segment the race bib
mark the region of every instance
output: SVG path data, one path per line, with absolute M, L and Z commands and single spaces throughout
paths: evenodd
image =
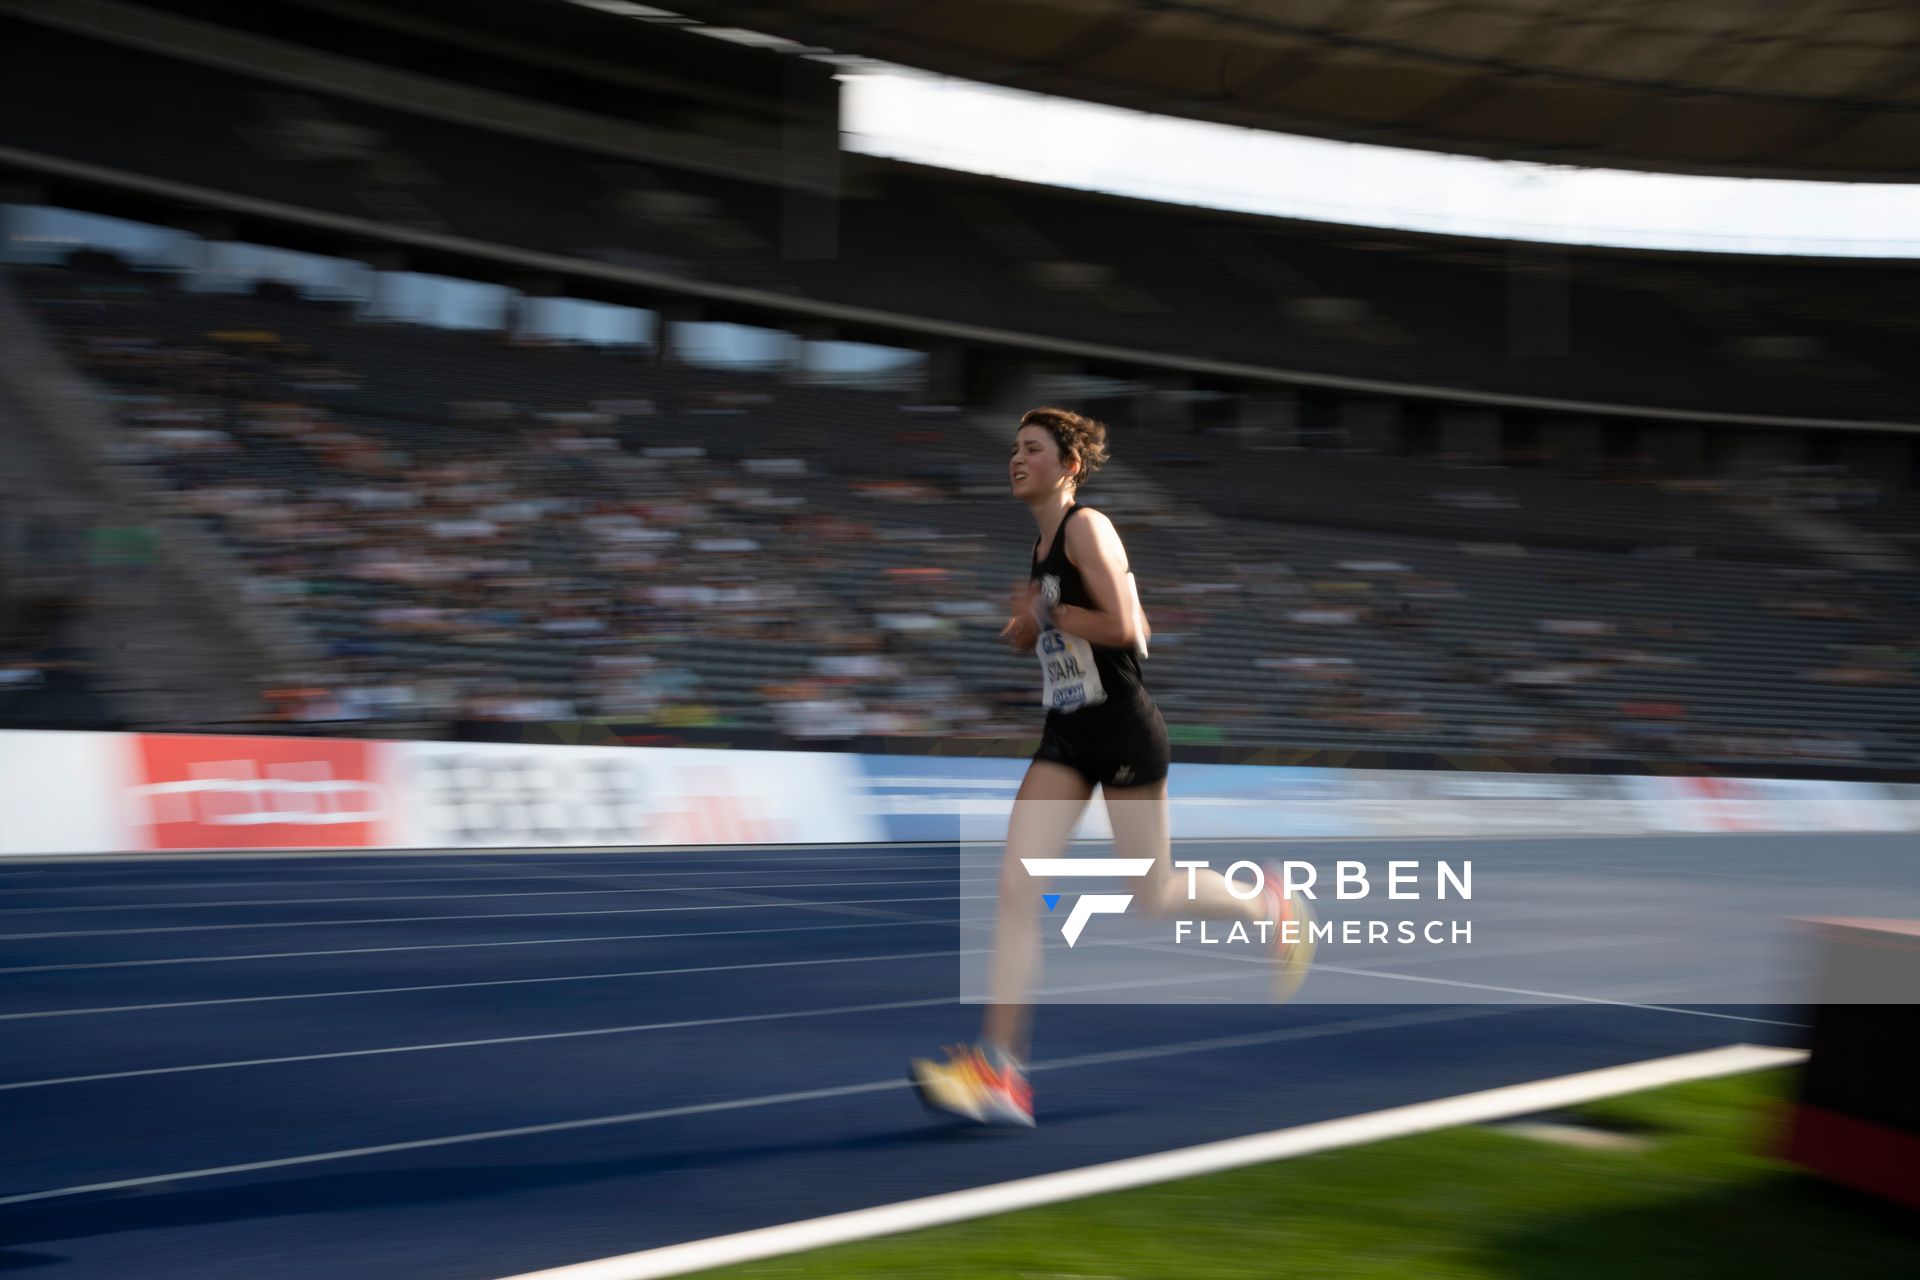
M 1041 631 L 1036 649 L 1043 673 L 1042 705 L 1051 710 L 1069 712 L 1103 703 L 1107 697 L 1095 663 L 1091 645 L 1083 639 L 1053 628 Z

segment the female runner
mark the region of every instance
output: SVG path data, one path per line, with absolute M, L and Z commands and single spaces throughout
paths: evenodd
M 1170 750 L 1164 724 L 1142 681 L 1140 662 L 1150 636 L 1120 537 L 1107 516 L 1076 501 L 1081 484 L 1108 458 L 1105 426 L 1064 408 L 1036 408 L 1022 416 L 1008 470 L 1012 495 L 1028 504 L 1038 530 L 1028 582 L 1016 589 L 1010 618 L 1000 634 L 1013 649 L 1039 653 L 1047 712 L 1042 740 L 1013 803 L 1000 879 L 995 944 L 989 972 L 989 1002 L 978 1042 L 949 1050 L 947 1060 L 917 1059 L 910 1064 L 910 1079 L 929 1108 L 984 1123 L 1031 1125 L 1035 1122 L 1026 1070 L 1031 1020 L 1028 996 L 1038 976 L 1041 950 L 1037 904 L 1046 882 L 1027 873 L 1022 858 L 1059 858 L 1097 784 L 1104 793 L 1116 857 L 1153 861 L 1139 901 L 1152 914 L 1271 923 L 1275 958 L 1286 971 L 1302 969 L 1310 950 L 1303 904 L 1283 897 L 1276 876 L 1267 876 L 1265 893 L 1243 901 L 1229 893 L 1219 872 L 1197 870 L 1191 898 L 1186 877 L 1172 866 L 1167 796 Z M 1283 943 L 1280 923 L 1298 917 L 1292 945 Z

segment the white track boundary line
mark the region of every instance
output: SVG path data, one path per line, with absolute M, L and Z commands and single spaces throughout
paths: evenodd
M 509 1280 L 652 1280 L 958 1222 L 1315 1153 L 1563 1107 L 1662 1086 L 1796 1064 L 1806 1059 L 1805 1051 L 1741 1044 L 1490 1090 L 1119 1161 L 514 1276 Z

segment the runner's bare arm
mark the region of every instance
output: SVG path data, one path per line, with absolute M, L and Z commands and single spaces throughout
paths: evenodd
M 1138 639 L 1141 616 L 1132 606 L 1133 594 L 1128 578 L 1128 560 L 1123 544 L 1111 521 L 1099 511 L 1088 510 L 1067 525 L 1066 554 L 1078 570 L 1096 608 L 1062 605 L 1054 611 L 1055 623 L 1060 629 L 1096 645 L 1117 648 L 1132 648 Z
M 1144 658 L 1152 635 L 1152 627 L 1144 611 L 1134 574 L 1130 572 L 1126 576 L 1126 583 L 1128 590 L 1128 607 L 1134 618 L 1139 629 L 1135 651 Z

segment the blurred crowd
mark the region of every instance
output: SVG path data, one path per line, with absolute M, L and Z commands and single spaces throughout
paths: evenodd
M 943 569 L 910 570 L 849 600 L 822 580 L 851 550 L 887 538 L 882 526 L 784 489 L 810 469 L 795 458 L 712 459 L 698 446 L 625 447 L 622 436 L 646 436 L 647 400 L 619 404 L 622 413 L 464 401 L 431 426 L 360 420 L 300 398 L 302 389 L 359 387 L 362 375 L 263 330 L 215 333 L 188 340 L 119 329 L 68 335 L 80 366 L 114 388 L 119 458 L 164 475 L 167 506 L 200 522 L 236 553 L 243 599 L 300 618 L 311 658 L 267 680 L 265 713 L 284 722 L 633 719 L 681 729 L 739 724 L 739 708 L 710 697 L 715 666 L 733 684 L 750 683 L 780 729 L 800 737 L 953 732 L 986 717 L 957 680 L 917 653 L 915 641 L 992 614 L 993 604 L 945 581 Z M 852 507 L 923 501 L 929 495 L 907 482 L 858 485 Z
M 837 474 L 814 457 L 787 456 L 776 431 L 751 451 L 713 451 L 657 431 L 662 412 L 648 398 L 568 404 L 457 400 L 428 422 L 336 407 L 369 379 L 354 363 L 258 329 L 183 334 L 156 328 L 128 309 L 95 311 L 61 333 L 78 365 L 111 391 L 117 457 L 164 479 L 164 506 L 210 531 L 231 554 L 239 600 L 290 621 L 305 656 L 261 679 L 261 717 L 295 725 L 425 725 L 457 720 L 617 720 L 677 728 L 769 727 L 796 739 L 1032 733 L 1032 673 L 1015 663 L 986 679 L 953 658 L 957 648 L 992 649 L 1018 547 L 932 528 L 925 516 L 962 492 L 950 476 Z M 1683 694 L 1625 695 L 1636 673 L 1683 673 L 1710 659 L 1717 637 L 1693 619 L 1601 605 L 1569 615 L 1502 598 L 1494 626 L 1463 625 L 1492 600 L 1486 582 L 1465 582 L 1441 556 L 1307 562 L 1271 537 L 1221 557 L 1217 530 L 1195 539 L 1185 495 L 1153 487 L 1130 493 L 1126 519 L 1163 551 L 1152 599 L 1157 647 L 1174 654 L 1202 649 L 1229 619 L 1253 620 L 1271 643 L 1243 657 L 1233 690 L 1193 685 L 1177 660 L 1152 672 L 1188 742 L 1242 737 L 1268 713 L 1262 690 L 1283 690 L 1294 717 L 1346 741 L 1454 740 L 1475 749 L 1533 755 L 1638 754 L 1860 761 L 1879 745 L 1841 727 L 1727 729 Z M 1916 650 L 1883 595 L 1841 571 L 1811 571 L 1758 608 L 1776 616 L 1845 623 L 1848 635 L 1796 676 L 1810 687 L 1898 687 L 1916 683 Z M 152 558 L 140 530 L 121 526 L 97 537 L 93 556 L 122 569 Z M 1555 570 L 1555 598 L 1620 588 L 1611 569 Z M 1487 710 L 1466 724 L 1452 722 L 1435 689 L 1485 692 Z M 17 647 L 0 657 L 0 691 L 47 678 Z M 692 412 L 741 413 L 740 398 L 718 394 Z M 1417 664 L 1419 680 L 1401 678 L 1383 653 Z M 900 441 L 939 437 L 917 424 L 898 428 Z M 36 288 L 85 290 L 48 273 Z M 1462 489 L 1449 500 L 1482 503 L 1486 495 Z M 746 396 L 763 415 L 770 395 Z

